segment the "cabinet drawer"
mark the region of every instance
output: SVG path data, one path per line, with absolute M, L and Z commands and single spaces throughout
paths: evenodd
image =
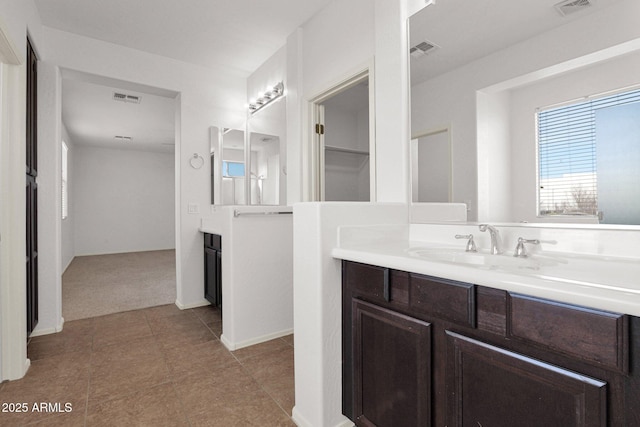
M 628 372 L 629 335 L 628 330 L 628 319 L 625 315 L 597 310 L 510 293 L 509 295 L 508 332 L 510 336 L 544 346 L 552 350 L 567 354 L 582 360 L 618 370 L 622 372 Z
M 348 289 L 357 294 L 365 296 L 371 299 L 381 301 L 390 301 L 389 269 L 375 266 L 351 262 L 345 262 L 343 272 L 343 281 L 346 285 Z
M 410 293 L 410 307 L 411 311 L 441 318 L 467 326 L 476 327 L 476 286 L 471 284 L 419 275 L 411 274 Z

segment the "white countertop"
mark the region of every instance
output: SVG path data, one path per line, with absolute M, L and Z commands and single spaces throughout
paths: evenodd
M 332 256 L 336 258 L 470 283 L 609 311 L 640 316 L 640 259 L 577 254 L 545 251 L 532 254 L 531 259 L 550 260 L 534 268 L 498 268 L 485 265 L 473 265 L 427 259 L 418 256 L 410 249 L 422 248 L 433 251 L 455 251 L 464 254 L 464 244 L 445 244 L 438 242 L 410 240 L 408 232 L 398 227 L 371 227 L 367 230 L 363 227 L 341 227 L 337 246 L 332 251 Z M 510 253 L 486 256 L 511 257 Z

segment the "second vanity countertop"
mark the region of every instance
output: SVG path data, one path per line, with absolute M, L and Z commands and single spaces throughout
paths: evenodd
M 357 262 L 485 286 L 528 295 L 620 313 L 640 316 L 640 259 L 546 251 L 535 252 L 526 260 L 514 259 L 510 250 L 500 255 L 488 255 L 479 248 L 479 254 L 469 254 L 472 262 L 455 262 L 456 257 L 467 260 L 463 240 L 453 244 L 427 240 L 411 240 L 407 227 L 395 226 L 365 227 L 349 226 L 339 228 L 338 246 L 330 252 L 334 258 Z M 475 263 L 475 258 L 488 260 L 489 263 Z M 445 256 L 421 256 L 420 252 Z

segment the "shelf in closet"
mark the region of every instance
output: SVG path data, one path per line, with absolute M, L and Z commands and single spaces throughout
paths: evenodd
M 326 146 L 325 144 L 325 150 L 330 151 L 343 153 L 356 154 L 358 155 L 369 156 L 369 152 L 364 150 L 360 150 L 347 148 L 332 146 Z
M 367 162 L 369 158 L 369 153 L 367 151 L 331 146 L 325 146 L 325 165 L 327 168 L 346 169 L 355 171 L 359 171 Z

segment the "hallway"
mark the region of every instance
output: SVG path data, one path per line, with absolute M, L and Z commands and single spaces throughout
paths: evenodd
M 294 426 L 290 418 L 294 400 L 293 359 L 293 337 L 289 336 L 231 352 L 220 343 L 221 325 L 220 311 L 210 306 L 181 311 L 174 304 L 67 322 L 62 333 L 32 338 L 28 346 L 31 367 L 24 379 L 0 384 L 0 403 L 26 403 L 27 413 L 6 412 L 4 406 L 0 416 L 0 425 L 97 426 Z M 50 412 L 38 412 L 33 410 L 34 403 L 48 403 Z

